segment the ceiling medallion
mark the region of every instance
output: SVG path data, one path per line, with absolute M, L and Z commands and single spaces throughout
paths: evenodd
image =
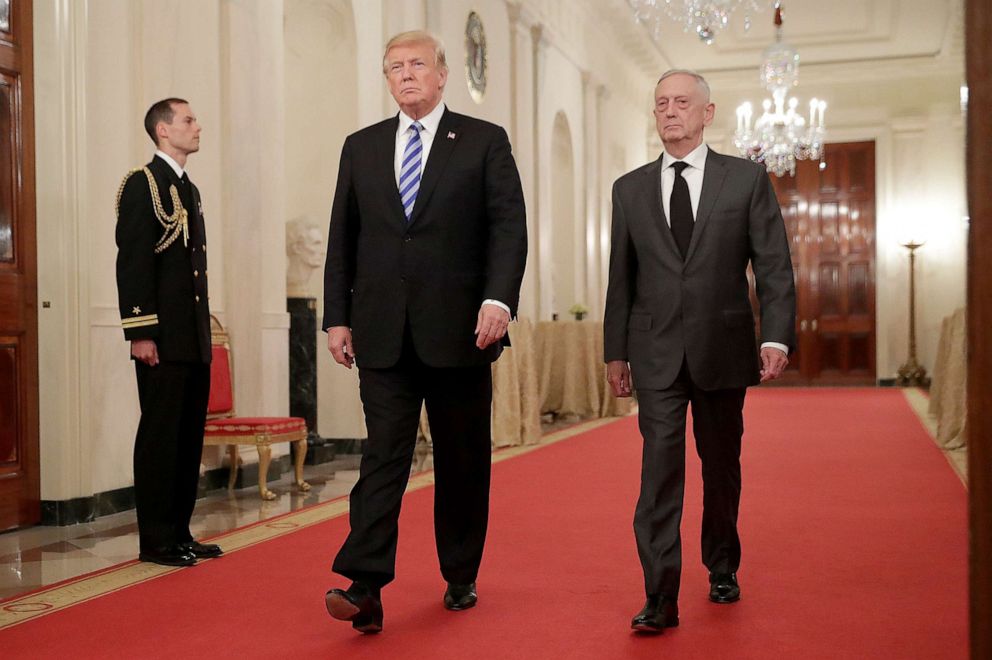
M 480 17 L 474 11 L 469 14 L 465 28 L 466 68 L 466 77 L 470 96 L 477 103 L 482 103 L 485 94 L 487 83 L 487 50 L 485 33 Z

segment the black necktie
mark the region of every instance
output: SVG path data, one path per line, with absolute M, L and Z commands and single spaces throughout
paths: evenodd
M 683 259 L 686 257 L 691 239 L 694 223 L 691 202 L 688 185 L 682 174 L 684 169 L 689 166 L 686 162 L 676 161 L 671 166 L 675 171 L 674 183 L 669 204 L 670 225 L 672 233 Z

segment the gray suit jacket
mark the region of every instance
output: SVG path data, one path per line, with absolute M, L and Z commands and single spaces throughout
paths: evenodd
M 761 317 L 761 341 L 779 342 L 795 349 L 795 289 L 788 240 L 778 203 L 764 167 L 746 160 L 725 156 L 709 149 L 695 224 L 687 256 L 684 263 L 663 212 L 659 159 L 618 178 L 613 188 L 612 245 L 604 322 L 605 361 L 629 361 L 635 388 L 665 389 L 674 383 L 685 355 L 693 382 L 704 390 L 744 387 L 759 383 L 760 364 L 746 273 L 749 261 L 755 274 Z

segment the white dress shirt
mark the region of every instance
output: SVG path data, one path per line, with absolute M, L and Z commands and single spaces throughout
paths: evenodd
M 179 165 L 172 157 L 160 150 L 156 150 L 155 155 L 164 160 L 173 170 L 176 173 L 177 177 L 181 179 L 184 174 L 184 168 Z
M 694 220 L 698 208 L 704 174 L 706 158 L 708 151 L 707 145 L 703 143 L 681 159 L 677 159 L 664 151 L 662 158 L 661 179 L 663 203 L 666 220 L 671 227 L 670 212 L 670 201 L 675 179 L 675 171 L 671 166 L 674 162 L 681 160 L 689 165 L 681 172 L 688 186 L 693 216 Z
M 682 175 L 688 186 L 693 216 L 694 221 L 697 213 L 705 171 L 706 158 L 708 153 L 708 148 L 706 144 L 702 143 L 683 158 L 678 159 L 663 151 L 662 157 L 661 180 L 663 204 L 666 221 L 671 227 L 670 212 L 670 201 L 676 174 L 672 164 L 680 160 L 688 165 L 683 171 Z M 761 348 L 769 347 L 779 349 L 788 355 L 788 346 L 777 342 L 762 342 Z
M 419 121 L 423 128 L 420 131 L 422 145 L 421 156 L 421 174 L 423 174 L 433 142 L 436 136 L 440 122 L 446 108 L 445 103 L 441 102 Z M 415 120 L 407 115 L 401 110 L 398 114 L 399 121 L 396 135 L 394 157 L 394 172 L 396 183 L 398 188 L 401 172 L 404 152 L 407 144 L 412 136 L 411 126 Z M 508 306 L 498 300 L 486 299 L 481 303 L 496 305 L 512 315 Z

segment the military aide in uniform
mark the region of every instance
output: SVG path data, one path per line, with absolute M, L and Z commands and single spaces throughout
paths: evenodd
M 172 566 L 194 565 L 197 559 L 221 556 L 220 546 L 195 542 L 188 527 L 196 497 L 210 382 L 211 343 L 207 288 L 206 237 L 199 192 L 183 171 L 188 155 L 199 150 L 200 127 L 186 100 L 171 98 L 155 103 L 147 112 L 143 125 L 157 148 L 154 159 L 143 168 L 132 171 L 125 178 L 118 193 L 116 239 L 119 251 L 116 265 L 120 310 L 125 338 L 131 342 L 131 355 L 135 362 L 141 415 L 135 441 L 134 478 L 141 560 Z

